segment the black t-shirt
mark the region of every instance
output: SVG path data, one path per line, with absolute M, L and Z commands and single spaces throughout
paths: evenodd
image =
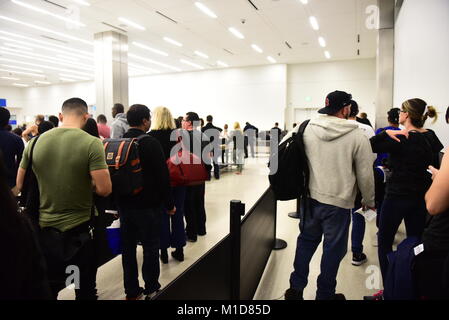
M 177 141 L 171 141 L 171 135 L 174 130 L 169 129 L 167 130 L 153 130 L 148 133 L 151 136 L 158 140 L 162 147 L 166 159 L 170 158 L 170 154 L 173 147 L 176 145 Z
M 423 234 L 422 239 L 424 243 L 424 250 L 432 252 L 445 252 L 449 254 L 449 210 L 446 210 L 445 212 L 435 216 L 430 217 L 430 222 Z
M 401 136 L 398 137 L 401 142 L 397 142 L 389 137 L 385 131 L 370 139 L 374 153 L 389 153 L 390 157 L 389 163 L 392 173 L 390 177 L 387 181 L 386 192 L 386 197 L 417 197 L 424 198 L 424 195 L 432 183 L 431 176 L 427 171 L 429 165 L 439 167 L 439 153 L 443 148 L 443 146 L 435 134 L 432 130 L 422 133 L 411 131 L 408 138 Z

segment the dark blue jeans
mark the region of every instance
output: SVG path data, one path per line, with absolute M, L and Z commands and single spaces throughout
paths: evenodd
M 336 279 L 340 263 L 347 251 L 350 220 L 350 210 L 324 204 L 310 198 L 310 209 L 303 213 L 302 221 L 303 225 L 302 230 L 298 238 L 294 266 L 294 271 L 291 275 L 290 280 L 290 287 L 299 291 L 303 291 L 308 282 L 309 266 L 311 260 L 324 235 L 323 253 L 321 261 L 321 273 L 318 278 L 317 285 L 317 300 L 325 300 L 330 299 L 335 295 Z
M 352 212 L 352 229 L 351 236 L 352 248 L 352 252 L 355 254 L 359 254 L 363 253 L 363 241 L 365 233 L 366 223 L 365 224 L 365 219 L 361 214 L 354 212 L 359 209 L 353 209 Z
M 388 262 L 387 255 L 391 252 L 397 230 L 404 219 L 406 229 L 407 237 L 414 236 L 421 238 L 425 225 L 427 211 L 424 197 L 394 198 L 385 198 L 382 205 L 381 213 L 379 222 L 378 243 L 378 251 L 379 261 L 383 279 L 385 281 L 388 268 Z
M 186 192 L 186 187 L 173 187 L 172 190 L 172 194 L 175 201 L 176 211 L 175 216 L 169 216 L 165 209 L 162 218 L 161 238 L 160 249 L 168 249 L 169 247 L 176 248 L 183 248 L 186 244 L 186 236 L 184 224 L 184 207 Z
M 162 208 L 152 208 L 136 210 L 132 210 L 124 208 L 119 208 L 120 215 L 122 246 L 122 262 L 124 274 L 124 282 L 125 292 L 128 297 L 133 297 L 137 296 L 139 292 L 138 269 L 136 255 L 137 242 L 140 241 L 143 247 L 143 262 L 142 271 L 145 284 L 145 293 L 149 294 L 157 290 L 161 287 L 158 281 L 160 273 L 159 257 L 160 237 Z

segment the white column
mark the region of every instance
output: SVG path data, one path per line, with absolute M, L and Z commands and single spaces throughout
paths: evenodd
M 128 96 L 128 36 L 112 31 L 100 33 L 94 35 L 95 43 L 95 72 L 96 94 L 96 115 L 104 114 L 111 119 L 111 112 L 112 108 L 115 103 L 122 103 L 127 108 L 129 103 Z

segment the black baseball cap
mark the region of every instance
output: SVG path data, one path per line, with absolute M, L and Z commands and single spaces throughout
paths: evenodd
M 318 113 L 331 115 L 336 113 L 343 108 L 351 104 L 352 96 L 352 95 L 347 93 L 343 91 L 334 91 L 327 96 L 326 101 L 326 106 L 318 111 Z

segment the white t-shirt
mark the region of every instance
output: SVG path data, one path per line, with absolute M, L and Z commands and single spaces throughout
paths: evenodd
M 375 136 L 375 132 L 373 128 L 371 126 L 358 122 L 355 120 L 347 120 L 357 124 L 359 127 L 367 137 L 369 139 L 370 139 Z

